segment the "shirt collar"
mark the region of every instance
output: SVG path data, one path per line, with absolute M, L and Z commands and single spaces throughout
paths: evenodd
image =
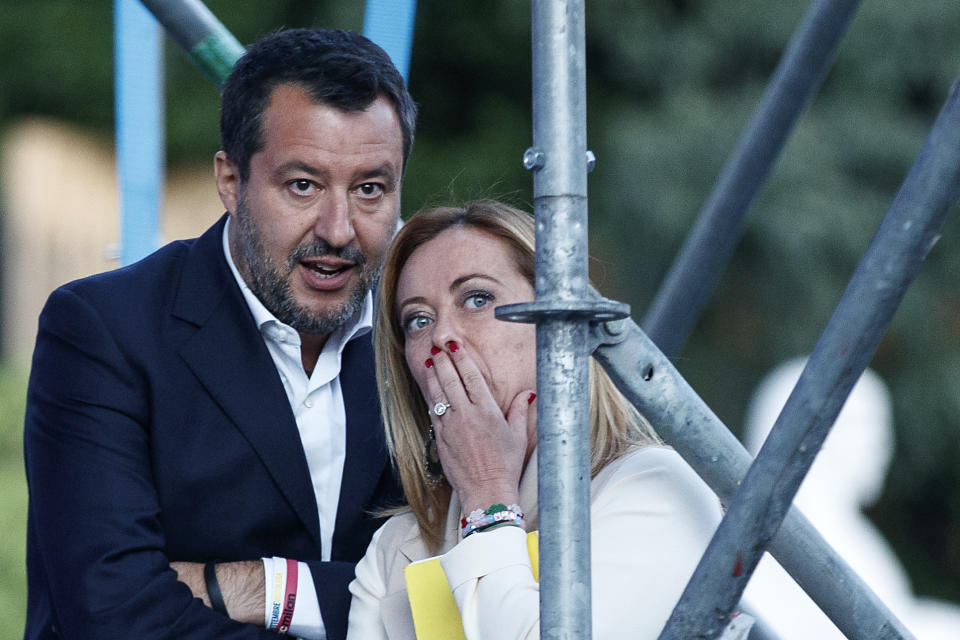
M 296 330 L 277 319 L 251 290 L 239 272 L 232 258 L 228 237 L 229 226 L 232 222 L 232 218 L 228 217 L 223 229 L 222 242 L 224 254 L 228 265 L 252 314 L 258 328 L 263 334 L 265 326 L 276 325 L 284 328 L 289 334 L 294 335 L 299 341 L 299 334 Z M 336 344 L 337 352 L 342 351 L 343 347 L 352 339 L 368 333 L 372 329 L 373 309 L 372 294 L 369 290 L 365 296 L 361 310 L 331 335 L 324 348 L 325 352 L 331 343 Z

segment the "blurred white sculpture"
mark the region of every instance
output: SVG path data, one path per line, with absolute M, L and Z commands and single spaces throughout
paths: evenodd
M 794 502 L 833 547 L 903 623 L 921 640 L 960 639 L 960 606 L 924 599 L 919 601 L 914 598 L 908 577 L 892 550 L 880 533 L 862 513 L 862 509 L 874 503 L 880 496 L 893 451 L 892 407 L 887 386 L 876 373 L 868 369 L 854 387 L 796 496 Z M 766 553 L 745 591 L 745 603 L 775 635 L 784 640 L 828 639 L 845 637 L 771 557 Z M 761 381 L 753 395 L 745 418 L 744 445 L 755 456 L 800 376 L 806 359 L 798 358 L 779 365 Z

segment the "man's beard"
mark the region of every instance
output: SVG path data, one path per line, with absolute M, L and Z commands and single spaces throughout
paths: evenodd
M 250 289 L 270 312 L 279 320 L 301 333 L 311 335 L 328 335 L 343 325 L 361 310 L 367 292 L 379 276 L 380 267 L 367 270 L 367 258 L 359 248 L 354 247 L 332 248 L 325 240 L 317 238 L 313 243 L 301 245 L 289 253 L 284 273 L 273 263 L 263 246 L 260 230 L 254 225 L 244 194 L 238 199 L 235 220 L 237 227 L 237 243 L 243 268 L 242 272 Z M 360 272 L 360 280 L 344 302 L 318 312 L 314 312 L 296 301 L 287 278 L 302 260 L 330 255 L 352 262 Z

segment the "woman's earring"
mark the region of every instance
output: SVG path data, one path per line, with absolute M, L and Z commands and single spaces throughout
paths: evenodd
M 441 462 L 439 456 L 437 443 L 433 426 L 431 425 L 428 431 L 428 435 L 425 446 L 424 459 L 427 485 L 432 488 L 437 488 L 442 485 L 445 479 Z

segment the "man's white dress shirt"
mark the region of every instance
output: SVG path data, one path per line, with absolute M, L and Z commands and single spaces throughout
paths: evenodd
M 237 269 L 229 249 L 228 232 L 232 219 L 228 219 L 223 232 L 223 249 L 228 264 L 258 327 L 280 376 L 297 423 L 317 502 L 321 536 L 321 560 L 329 562 L 337 512 L 345 455 L 346 429 L 346 411 L 339 379 L 343 349 L 350 340 L 371 331 L 373 310 L 372 294 L 367 292 L 361 311 L 329 336 L 321 352 L 312 374 L 308 377 L 302 365 L 300 336 L 296 330 L 280 321 L 269 311 L 249 288 Z M 326 635 L 309 566 L 301 561 L 298 566 L 298 589 L 291 634 L 313 640 L 324 640 Z M 273 574 L 273 560 L 264 558 L 266 596 L 270 599 L 270 578 Z

